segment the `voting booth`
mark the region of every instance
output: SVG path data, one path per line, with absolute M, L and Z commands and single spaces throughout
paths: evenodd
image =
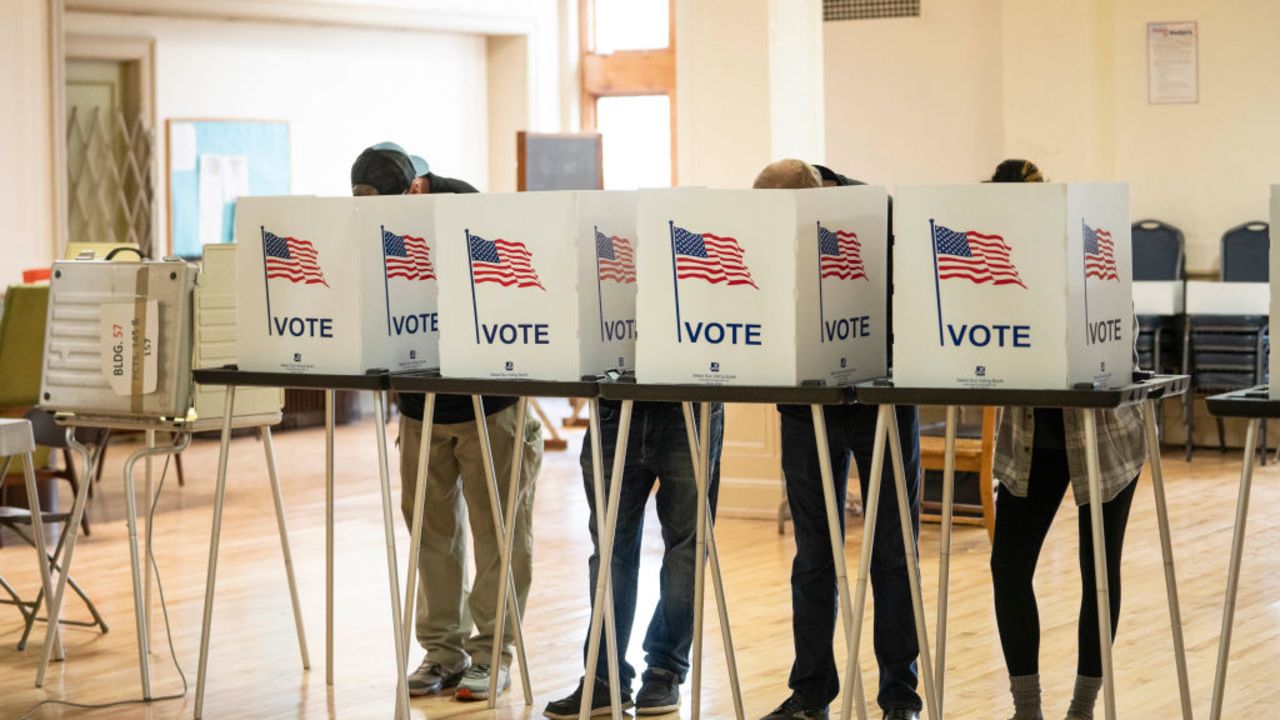
M 357 198 L 287 197 L 244 197 L 237 201 L 236 223 L 240 334 L 239 367 L 245 371 L 361 374 L 374 369 L 409 372 L 438 365 L 437 279 L 431 195 Z
M 632 369 L 636 334 L 635 194 L 626 192 L 565 192 L 550 192 L 437 196 L 435 229 L 440 249 L 440 304 L 448 309 L 440 329 L 440 370 L 444 377 L 523 379 L 574 381 L 610 370 Z
M 794 190 L 728 190 L 682 189 L 640 191 L 636 225 L 640 237 L 638 315 L 637 379 L 641 382 L 794 386 L 804 384 L 844 385 L 886 374 L 887 196 L 883 187 L 857 186 L 837 188 Z
M 1129 197 L 1127 184 L 1026 184 L 902 187 L 895 194 L 894 337 L 894 378 L 898 386 L 1042 389 L 1066 389 L 1082 383 L 1113 389 L 1132 380 L 1134 333 Z

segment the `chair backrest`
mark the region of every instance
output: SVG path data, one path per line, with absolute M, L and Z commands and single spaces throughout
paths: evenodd
M 1165 281 L 1182 279 L 1185 275 L 1184 235 L 1178 228 L 1157 220 L 1147 219 L 1133 223 L 1131 227 L 1132 247 L 1133 281 Z
M 4 311 L 0 318 L 0 384 L 0 407 L 29 407 L 39 403 L 49 287 L 45 285 L 19 285 L 9 287 L 4 297 Z
M 1232 228 L 1223 234 L 1221 242 L 1221 280 L 1225 282 L 1269 282 L 1269 223 L 1254 220 Z

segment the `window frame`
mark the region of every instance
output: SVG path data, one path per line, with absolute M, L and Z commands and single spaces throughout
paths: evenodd
M 664 48 L 618 51 L 608 54 L 595 53 L 593 25 L 595 0 L 578 0 L 580 113 L 582 131 L 597 131 L 597 113 L 596 102 L 600 97 L 662 95 L 668 96 L 669 110 L 671 169 L 671 186 L 677 185 L 677 133 L 675 0 L 668 0 L 668 45 Z

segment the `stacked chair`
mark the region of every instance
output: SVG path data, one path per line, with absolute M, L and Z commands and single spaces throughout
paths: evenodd
M 1180 229 L 1160 221 L 1148 219 L 1132 223 L 1133 281 L 1185 281 L 1185 237 Z M 1163 373 L 1178 372 L 1180 363 L 1177 351 L 1177 339 L 1182 323 L 1181 316 L 1138 315 L 1139 328 L 1138 347 L 1140 369 Z
M 1269 350 L 1268 319 L 1266 315 L 1200 315 L 1185 317 L 1183 354 L 1184 372 L 1191 376 L 1191 391 L 1183 396 L 1186 433 L 1186 458 L 1190 460 L 1193 453 L 1194 405 L 1196 397 L 1242 389 L 1265 383 Z M 1221 242 L 1221 282 L 1269 282 L 1269 224 L 1258 221 L 1236 226 L 1223 234 Z M 1264 420 L 1261 430 L 1262 463 L 1267 459 L 1267 426 Z M 1220 447 L 1226 449 L 1223 419 L 1218 417 L 1217 424 Z

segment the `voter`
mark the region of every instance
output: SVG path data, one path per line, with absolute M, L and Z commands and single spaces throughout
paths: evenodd
M 599 422 L 607 492 L 621 491 L 612 562 L 614 614 L 619 661 L 619 684 L 624 710 L 633 707 L 638 715 L 664 714 L 680 709 L 680 688 L 690 668 L 689 656 L 692 643 L 695 563 L 700 561 L 696 552 L 697 490 L 682 410 L 679 403 L 634 403 L 623 476 L 615 485 L 609 471 L 613 465 L 620 410 L 617 402 L 601 401 Z M 664 550 L 659 576 L 659 599 L 644 639 L 646 669 L 641 677 L 642 685 L 632 701 L 631 684 L 637 673 L 624 656 L 629 643 L 636 609 L 645 508 L 652 494 L 662 531 Z M 599 543 L 592 477 L 591 437 L 584 440 L 581 461 L 594 552 L 589 559 L 590 589 L 586 599 L 591 602 L 599 576 Z M 716 503 L 723 429 L 723 405 L 711 404 L 708 497 L 713 511 Z M 607 713 L 610 704 L 607 653 L 601 651 L 595 672 L 591 714 Z M 579 718 L 583 690 L 582 681 L 571 695 L 548 704 L 543 714 L 548 718 L 570 720 Z
M 783 475 L 797 543 L 791 578 L 793 615 L 792 624 L 795 657 L 788 683 L 792 694 L 764 720 L 814 720 L 828 718 L 828 707 L 840 690 L 833 645 L 838 609 L 837 585 L 810 406 L 780 406 Z M 878 702 L 887 720 L 914 720 L 923 706 L 916 691 L 918 650 L 896 494 L 882 491 L 870 572 L 874 605 L 874 645 L 879 671 Z M 825 406 L 824 414 L 829 440 L 825 451 L 830 455 L 838 506 L 844 508 L 851 455 L 857 466 L 862 494 L 867 492 L 878 407 L 865 405 Z M 755 180 L 755 188 L 814 188 L 824 186 L 823 176 L 833 185 L 861 184 L 824 168 L 822 175 L 807 163 L 795 159 L 778 161 L 766 167 Z M 912 516 L 918 518 L 920 482 L 918 412 L 914 406 L 899 406 L 896 410 Z M 886 462 L 881 481 L 892 488 L 891 464 Z M 918 519 L 912 524 L 918 535 Z
M 500 569 L 499 556 L 501 538 L 495 533 L 479 438 L 470 397 L 441 395 L 436 400 L 427 473 L 415 633 L 427 656 L 408 677 L 409 694 L 419 696 L 455 690 L 458 700 L 482 700 L 488 697 L 491 672 L 498 663 L 499 693 L 509 687 L 510 644 L 514 637 L 514 623 L 508 619 L 500 661 L 492 646 Z M 541 466 L 543 443 L 540 423 L 528 417 L 524 428 L 516 428 L 515 398 L 506 397 L 483 398 L 500 496 L 506 497 L 517 432 L 523 437 L 522 485 L 530 487 Z M 413 161 L 397 144 L 385 143 L 364 150 L 350 169 L 354 195 L 396 195 L 408 193 L 417 176 Z M 401 479 L 401 509 L 407 524 L 412 522 L 425 396 L 401 393 L 398 398 L 401 416 L 398 438 Z M 512 568 L 519 607 L 524 608 L 531 580 L 532 516 L 533 492 L 528 492 L 517 512 Z M 463 181 L 431 175 L 422 164 L 428 184 L 419 186 L 419 192 L 476 192 L 475 188 Z M 476 576 L 468 594 L 466 586 L 467 538 L 464 526 L 469 516 L 474 543 Z
M 1014 704 L 1014 720 L 1042 720 L 1038 659 L 1040 628 L 1033 578 L 1043 543 L 1069 486 L 1078 508 L 1079 558 L 1083 593 L 1079 612 L 1077 678 L 1066 720 L 1091 720 L 1102 679 L 1085 446 L 1082 412 L 1096 413 L 1107 575 L 1110 591 L 1112 639 L 1118 624 L 1121 594 L 1120 562 L 1125 532 L 1138 475 L 1146 459 L 1143 420 L 1137 405 L 1115 409 L 1003 408 L 997 439 L 993 472 L 1000 482 L 996 504 L 995 534 L 991 560 L 997 622 Z M 1044 182 L 1044 177 L 1033 163 L 1023 160 L 1006 160 L 997 167 L 991 182 Z

